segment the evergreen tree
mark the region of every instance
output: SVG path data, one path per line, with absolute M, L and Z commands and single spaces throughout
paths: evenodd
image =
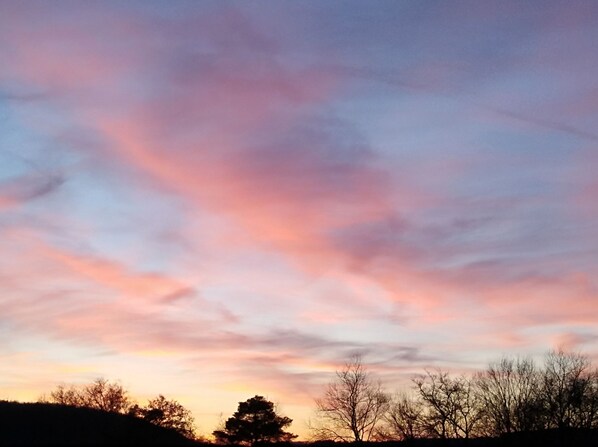
M 254 446 L 260 444 L 274 442 L 287 442 L 296 437 L 296 435 L 282 430 L 291 424 L 292 420 L 287 417 L 277 415 L 274 409 L 274 404 L 263 397 L 257 395 L 244 402 L 240 402 L 237 411 L 226 421 L 223 429 L 214 431 L 213 433 L 217 441 L 226 443 L 243 444 Z

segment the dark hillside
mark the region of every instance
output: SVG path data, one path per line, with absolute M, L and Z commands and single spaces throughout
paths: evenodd
M 90 409 L 55 404 L 37 403 L 22 403 L 1 401 L 0 406 L 0 446 L 33 445 L 70 445 L 75 446 L 108 445 L 145 445 L 196 446 L 200 444 L 185 438 L 175 431 L 158 427 L 136 417 Z

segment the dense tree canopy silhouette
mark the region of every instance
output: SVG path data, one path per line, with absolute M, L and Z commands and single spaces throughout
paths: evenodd
M 257 395 L 244 402 L 240 402 L 237 411 L 226 421 L 223 429 L 214 431 L 213 434 L 218 442 L 254 445 L 271 442 L 287 442 L 297 436 L 283 430 L 292 423 L 291 419 L 287 417 L 277 415 L 274 408 L 274 404 L 263 397 Z
M 329 384 L 322 398 L 316 399 L 317 413 L 317 419 L 311 427 L 317 439 L 328 439 L 348 441 L 367 441 L 371 439 L 389 406 L 389 397 L 383 390 L 380 382 L 373 380 L 369 373 L 363 365 L 360 357 L 356 356 L 340 371 L 336 371 L 336 380 Z
M 195 432 L 194 419 L 190 411 L 185 408 L 185 407 L 175 400 L 168 400 L 162 395 L 148 401 L 146 407 L 141 407 L 136 404 L 131 407 L 129 414 L 139 417 L 153 424 L 161 427 L 173 429 L 186 437 L 191 439 L 195 438 Z

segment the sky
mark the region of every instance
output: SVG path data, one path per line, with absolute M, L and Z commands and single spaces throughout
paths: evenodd
M 243 401 L 256 394 L 266 396 L 295 421 L 289 430 L 304 437 L 318 397 L 339 368 L 356 353 L 389 391 L 408 386 L 413 374 L 435 367 L 470 373 L 505 355 L 539 355 L 558 346 L 598 358 L 598 3 L 593 1 L 138 1 L 1 1 L 0 9 L 0 399 L 34 400 L 61 384 L 89 383 L 98 376 L 121 382 L 139 401 L 161 393 L 192 409 L 201 433 L 208 434 Z

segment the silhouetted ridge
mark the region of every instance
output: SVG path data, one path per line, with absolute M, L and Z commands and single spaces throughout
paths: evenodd
M 159 427 L 141 419 L 132 416 L 101 411 L 93 409 L 46 403 L 24 403 L 0 401 L 0 446 L 33 445 L 70 445 L 75 446 L 108 445 L 141 445 L 196 446 L 201 444 L 186 438 L 173 430 Z

